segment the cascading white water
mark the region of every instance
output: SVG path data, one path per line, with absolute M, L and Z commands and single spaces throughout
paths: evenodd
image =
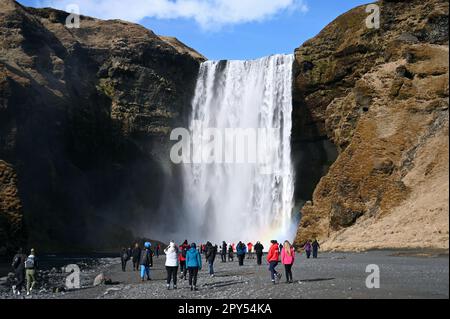
M 293 238 L 291 215 L 293 207 L 294 177 L 291 159 L 291 148 L 290 141 L 292 122 L 292 73 L 293 55 L 276 55 L 252 61 L 208 61 L 201 64 L 194 98 L 190 129 L 193 147 L 193 158 L 203 158 L 205 152 L 216 159 L 225 159 L 230 153 L 233 160 L 216 161 L 212 163 L 198 162 L 184 165 L 185 198 L 184 205 L 187 216 L 182 218 L 183 228 L 191 240 L 201 241 L 210 240 L 218 243 L 224 240 L 232 242 L 241 240 L 250 241 L 275 239 L 282 240 Z M 251 138 L 246 140 L 247 159 L 256 154 L 257 162 L 247 161 L 236 161 L 237 155 L 232 156 L 237 144 L 236 138 L 226 138 L 224 132 L 230 129 L 246 129 L 246 132 L 256 132 L 258 144 L 256 150 L 251 144 Z M 218 135 L 205 134 L 205 128 L 215 128 Z M 216 146 L 222 143 L 221 147 L 216 148 L 211 152 L 211 144 Z

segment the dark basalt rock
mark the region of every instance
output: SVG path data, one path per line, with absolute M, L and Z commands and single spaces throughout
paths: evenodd
M 156 224 L 164 192 L 170 187 L 170 176 L 176 174 L 169 162 L 169 133 L 173 127 L 185 126 L 200 62 L 205 58 L 175 39 L 159 37 L 152 32 L 138 25 L 121 21 L 103 21 L 82 16 L 80 29 L 65 28 L 66 13 L 58 10 L 26 8 L 11 0 L 0 2 L 0 251 L 10 250 L 25 240 L 40 250 L 66 251 L 70 250 L 114 249 L 122 242 L 130 242 L 138 225 Z

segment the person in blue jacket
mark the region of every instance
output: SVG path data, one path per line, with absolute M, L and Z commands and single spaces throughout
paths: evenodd
M 244 264 L 245 255 L 247 251 L 247 246 L 243 243 L 240 241 L 236 247 L 236 253 L 238 257 L 239 262 L 239 266 L 243 266 Z
M 195 290 L 195 291 L 199 290 L 197 288 L 197 283 L 198 273 L 200 269 L 201 271 L 202 265 L 201 255 L 196 248 L 196 244 L 192 242 L 191 247 L 187 252 L 186 255 L 186 266 L 188 270 L 189 274 L 189 284 L 191 288 L 191 291 Z

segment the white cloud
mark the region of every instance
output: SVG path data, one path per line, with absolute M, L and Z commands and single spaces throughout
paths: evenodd
M 308 7 L 305 0 L 40 0 L 40 5 L 49 6 L 63 10 L 66 10 L 68 5 L 75 4 L 79 6 L 81 14 L 95 17 L 103 19 L 120 19 L 134 22 L 138 22 L 147 17 L 163 19 L 175 19 L 179 18 L 194 19 L 203 30 L 219 29 L 224 26 L 266 20 L 281 12 L 293 11 L 308 12 Z

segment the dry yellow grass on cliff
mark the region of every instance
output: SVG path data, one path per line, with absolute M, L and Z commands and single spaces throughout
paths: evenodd
M 448 154 L 449 148 L 448 123 L 446 127 L 419 149 L 414 162 L 414 167 L 403 179 L 405 185 L 411 189 L 410 195 L 397 207 L 381 218 L 365 218 L 360 220 L 353 226 L 332 235 L 322 246 L 326 250 L 359 250 L 393 248 L 449 248 L 449 159 Z

